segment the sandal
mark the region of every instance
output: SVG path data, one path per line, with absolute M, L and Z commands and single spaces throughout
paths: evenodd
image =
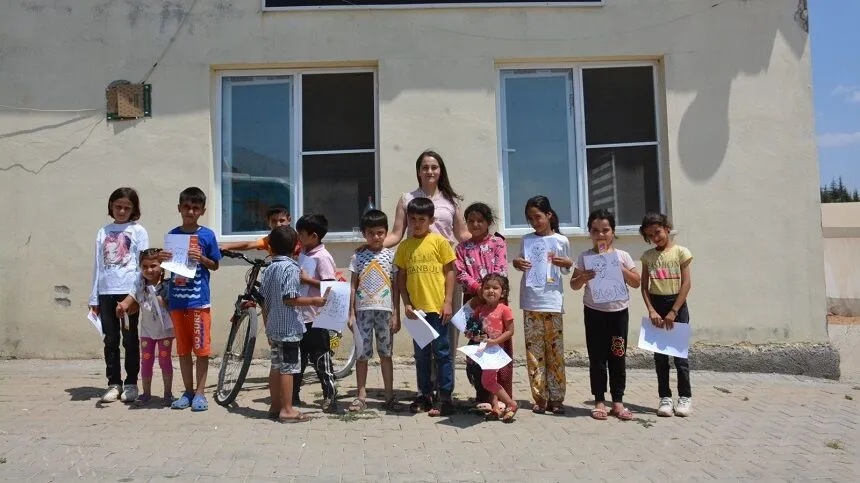
M 151 394 L 141 393 L 134 402 L 134 406 L 139 407 L 143 407 L 147 405 L 151 402 L 152 397 Z
M 415 413 L 426 412 L 432 409 L 432 404 L 430 398 L 426 395 L 423 395 L 416 397 L 414 401 L 410 404 L 409 408 L 411 413 Z
M 557 415 L 564 415 L 566 412 L 566 410 L 562 403 L 551 403 L 548 409 L 552 414 Z
M 536 414 L 544 414 L 546 411 L 546 407 L 545 403 L 540 402 L 536 402 L 532 404 L 532 412 Z
M 383 403 L 382 408 L 387 411 L 396 412 L 400 412 L 399 404 L 395 396 L 393 396 L 387 400 Z
M 429 417 L 449 416 L 454 414 L 455 410 L 454 406 L 450 400 L 446 400 L 438 404 L 433 407 L 428 413 Z
M 500 420 L 500 416 L 498 412 L 497 411 L 493 411 L 491 410 L 484 416 L 484 420 L 487 421 L 498 421 Z
M 617 418 L 622 421 L 629 421 L 634 419 L 634 415 L 627 408 L 623 408 L 620 410 L 616 410 L 614 409 L 610 410 L 609 415 L 615 416 Z
M 296 416 L 284 418 L 276 417 L 277 421 L 281 424 L 289 424 L 306 422 L 312 419 L 307 415 L 299 411 Z
M 180 410 L 186 409 L 191 406 L 193 397 L 195 397 L 193 393 L 189 392 L 184 392 L 179 398 L 171 403 L 171 409 L 175 409 Z
M 162 406 L 168 407 L 171 406 L 175 399 L 172 394 L 173 393 L 168 393 L 163 396 L 162 401 Z
M 204 395 L 195 395 L 191 403 L 191 410 L 195 412 L 200 412 L 208 410 L 208 401 Z
M 518 410 L 518 406 L 513 406 L 505 408 L 503 413 L 502 420 L 505 423 L 512 423 Z
M 606 420 L 608 419 L 607 412 L 605 408 L 594 408 L 591 412 L 591 417 L 596 420 Z
M 492 407 L 490 403 L 479 403 L 481 404 L 477 404 L 476 409 L 483 412 L 490 412 L 492 411 Z
M 349 412 L 362 412 L 367 410 L 367 405 L 366 401 L 356 398 L 351 403 L 348 408 Z

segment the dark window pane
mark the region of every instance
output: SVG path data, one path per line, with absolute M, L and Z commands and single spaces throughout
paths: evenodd
M 329 232 L 350 232 L 358 225 L 360 215 L 367 203 L 368 196 L 373 196 L 376 200 L 375 189 L 375 153 L 370 153 L 353 154 L 309 155 L 303 156 L 303 189 L 305 213 L 316 212 L 324 214 L 329 221 Z
M 655 107 L 653 76 L 653 67 L 592 68 L 583 70 L 583 93 L 585 112 L 586 141 L 587 145 L 645 142 L 656 142 Z
M 342 73 L 340 74 L 315 74 L 302 76 L 302 113 L 303 151 L 322 151 L 368 149 L 375 149 L 374 118 L 374 77 L 372 73 Z
M 290 120 L 292 84 L 289 78 L 242 78 L 224 78 L 224 105 L 222 121 L 222 231 L 224 235 L 235 234 L 264 233 L 268 231 L 264 213 L 273 204 L 291 205 L 291 190 L 290 155 L 291 151 Z
M 638 146 L 634 147 L 591 149 L 587 150 L 587 181 L 589 189 L 589 211 L 604 208 L 615 214 L 617 225 L 639 225 L 646 211 L 660 211 L 658 160 L 656 146 Z

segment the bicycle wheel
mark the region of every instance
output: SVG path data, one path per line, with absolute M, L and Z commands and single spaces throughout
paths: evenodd
M 341 379 L 347 376 L 351 373 L 356 360 L 355 348 L 352 331 L 346 330 L 343 332 L 330 331 L 330 346 L 332 353 L 332 362 L 333 372 L 336 379 Z
M 252 359 L 257 333 L 257 317 L 256 308 L 252 307 L 243 310 L 238 321 L 232 323 L 225 350 L 222 356 L 218 377 L 217 387 L 214 398 L 219 405 L 226 406 L 233 402 L 241 389 L 245 379 Z

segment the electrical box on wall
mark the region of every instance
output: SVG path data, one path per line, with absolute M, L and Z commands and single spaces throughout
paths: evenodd
M 137 119 L 147 117 L 151 117 L 151 84 L 133 84 L 127 81 L 115 81 L 108 86 L 106 90 L 106 98 L 107 102 L 106 111 L 106 119 L 112 121 Z

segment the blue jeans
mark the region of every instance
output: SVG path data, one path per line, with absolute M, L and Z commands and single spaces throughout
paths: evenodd
M 413 342 L 418 388 L 422 395 L 429 395 L 433 393 L 433 384 L 431 380 L 431 352 L 434 357 L 437 368 L 438 387 L 440 392 L 439 396 L 444 400 L 450 398 L 453 391 L 454 382 L 453 363 L 450 356 L 451 352 L 447 325 L 443 327 L 439 313 L 426 313 L 426 321 L 439 333 L 439 337 L 422 349 Z

